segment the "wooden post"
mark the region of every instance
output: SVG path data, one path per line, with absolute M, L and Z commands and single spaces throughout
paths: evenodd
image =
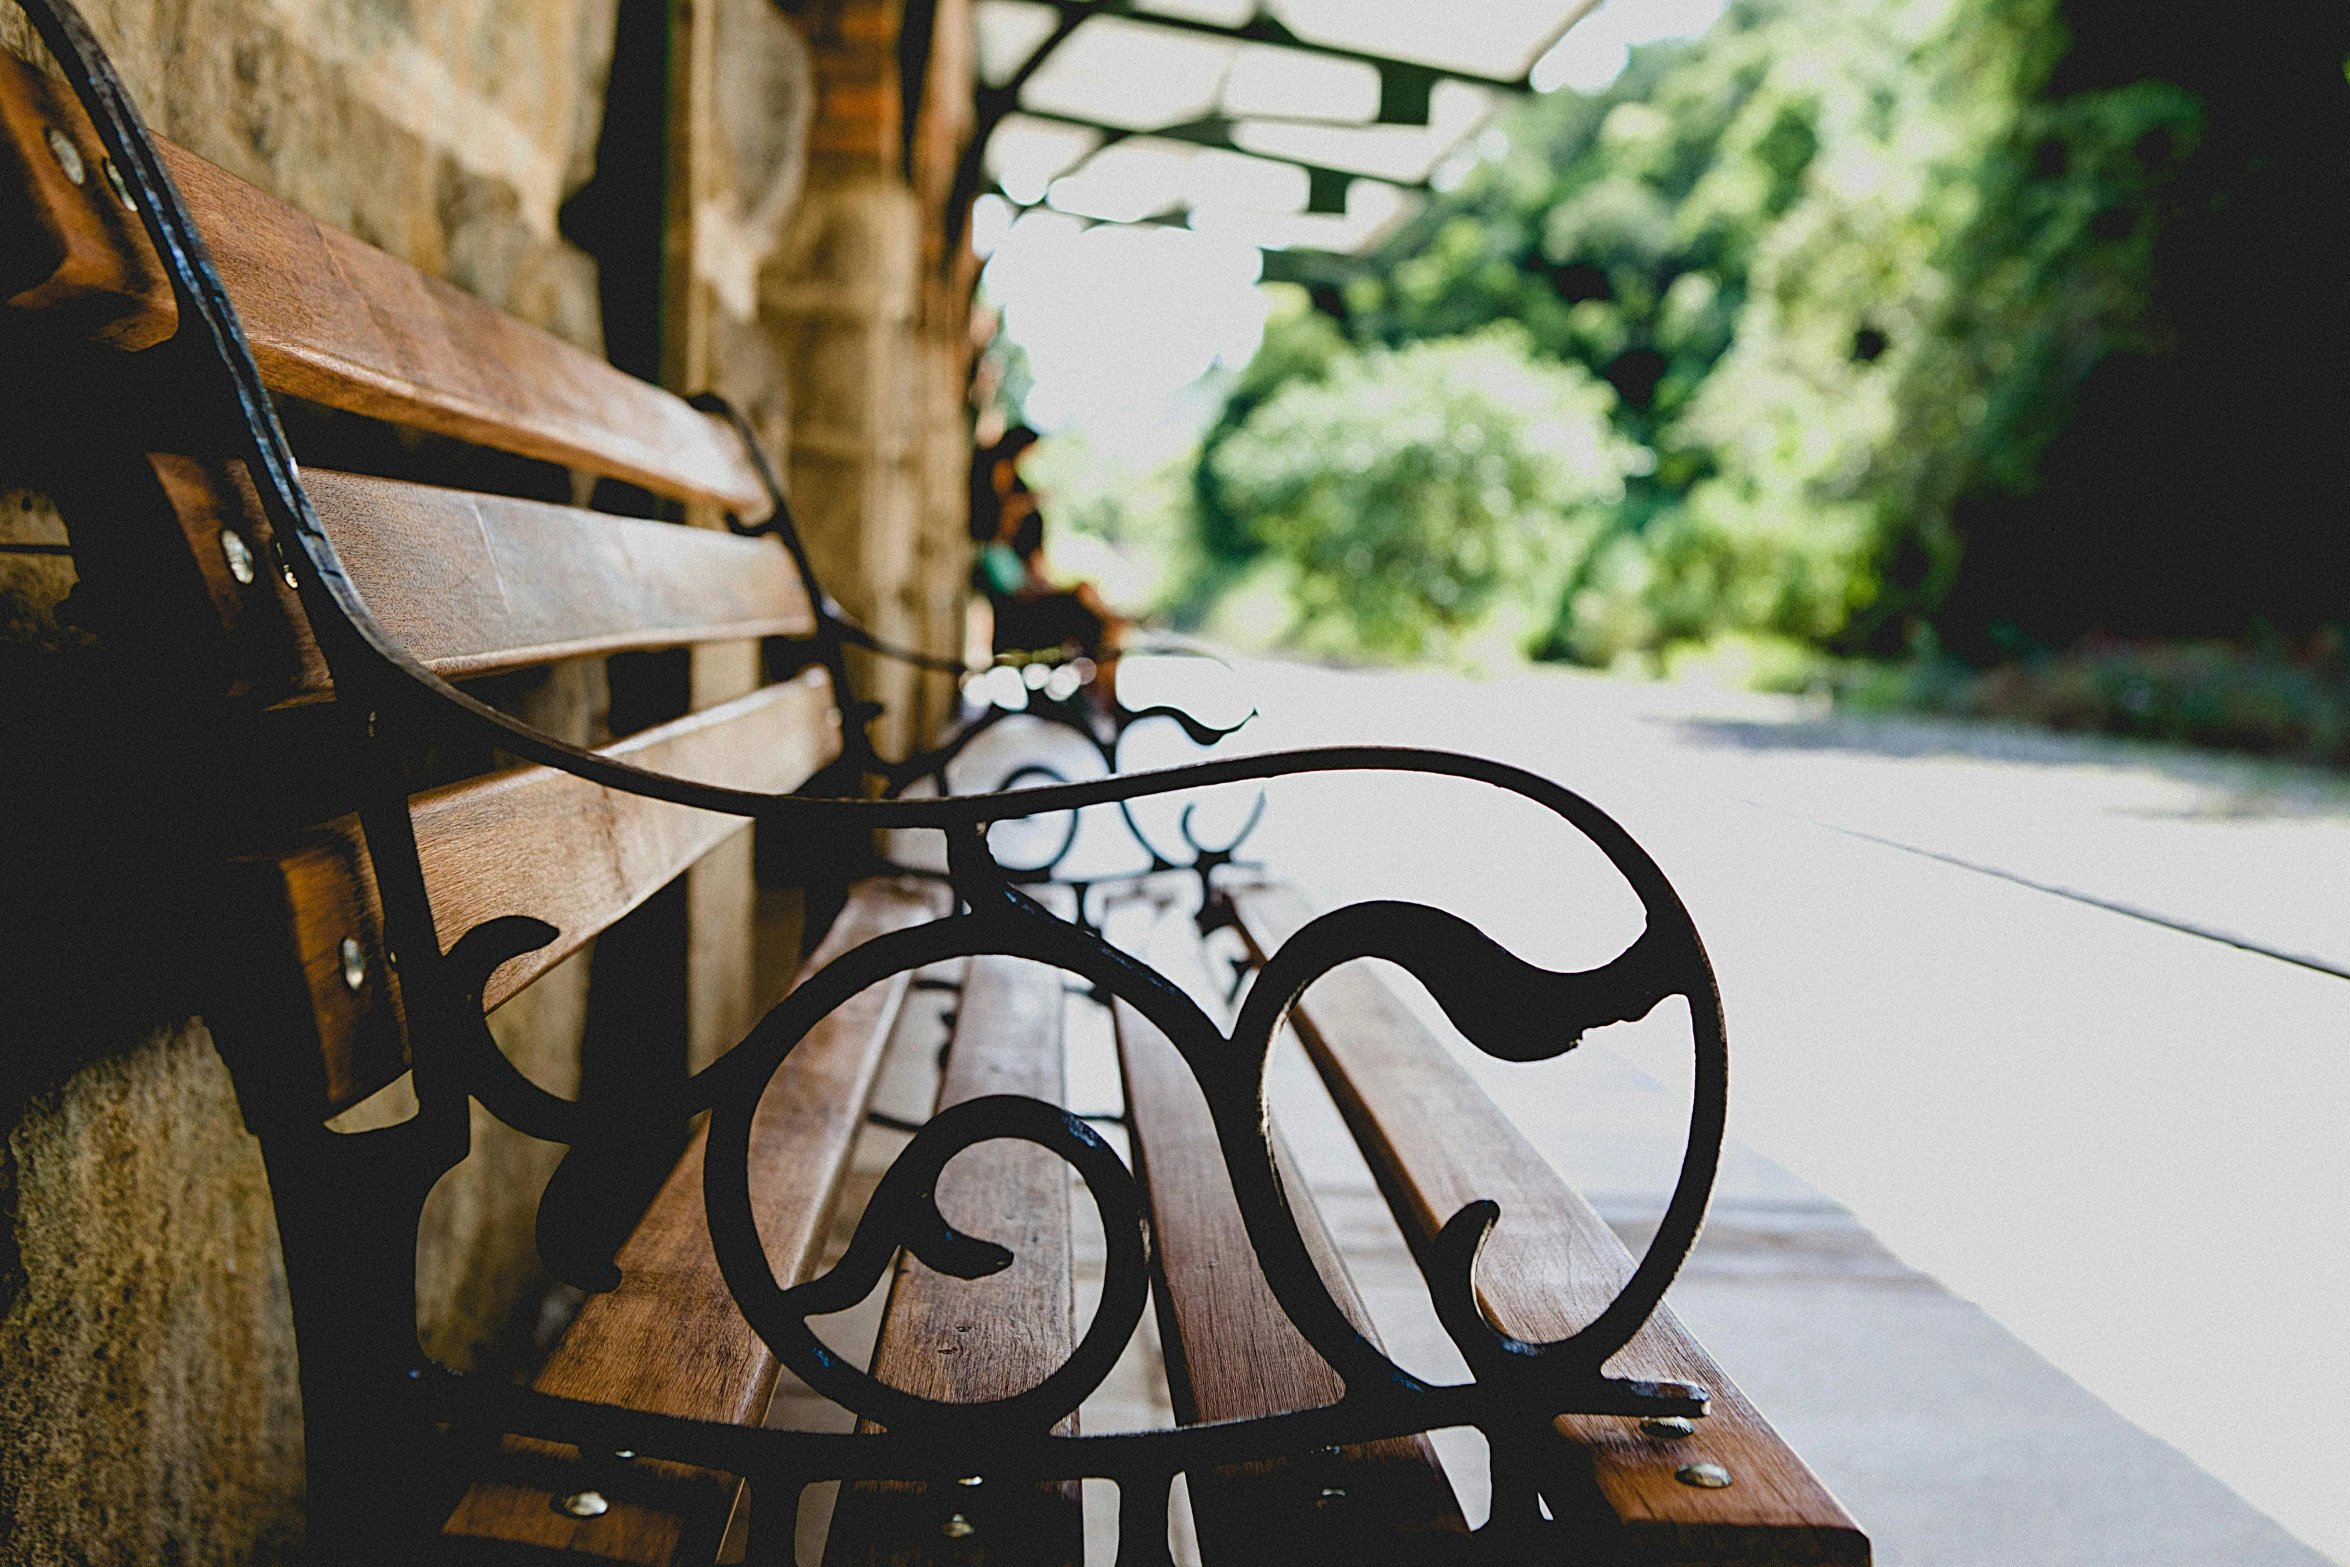
M 722 0 L 671 0 L 663 261 L 663 384 L 686 396 L 711 389 L 713 317 L 720 306 L 696 251 L 703 238 L 700 220 L 720 179 L 715 97 L 718 10 Z M 742 1039 L 766 998 L 755 997 L 753 836 L 748 823 L 699 860 L 686 876 L 686 1039 L 688 1068 L 697 1070 Z M 690 707 L 697 712 L 755 690 L 762 678 L 759 643 L 747 641 L 699 646 L 691 650 Z M 723 528 L 724 518 L 714 507 L 689 507 L 686 521 L 696 527 Z

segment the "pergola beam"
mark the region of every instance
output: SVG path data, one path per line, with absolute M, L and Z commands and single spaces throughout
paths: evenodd
M 1310 200 L 1307 212 L 1342 213 L 1345 186 L 1358 178 L 1406 190 L 1423 191 L 1430 189 L 1427 180 L 1407 181 L 1255 151 L 1235 143 L 1230 132 L 1238 120 L 1224 115 L 1211 115 L 1177 125 L 1146 129 L 1115 126 L 1073 115 L 1024 107 L 1018 111 L 1024 117 L 1096 131 L 1104 140 L 1088 157 L 1121 141 L 1145 136 L 1224 150 L 1268 162 L 1288 164 L 1306 171 L 1312 192 L 1326 201 L 1329 191 L 1337 192 L 1337 206 L 1316 205 Z
M 1043 0 L 1061 16 L 1054 43 L 1081 22 L 1099 16 L 1115 16 L 1135 23 L 1243 42 L 1256 43 L 1370 65 L 1382 74 L 1382 112 L 1376 123 L 1425 125 L 1428 88 L 1437 80 L 1452 80 L 1504 91 L 1532 92 L 1526 72 L 1512 78 L 1380 55 L 1302 38 L 1261 9 L 1249 22 L 1235 26 L 1138 9 L 1133 0 Z M 1565 32 L 1598 4 L 1600 0 L 1581 0 L 1541 41 L 1530 59 L 1539 60 Z M 1401 120 L 1388 118 L 1391 74 L 1399 80 L 1395 93 L 1403 102 L 1418 101 L 1420 118 Z
M 1343 212 L 1344 190 L 1354 178 L 1370 179 L 1408 190 L 1428 190 L 1427 180 L 1400 182 L 1378 175 L 1311 164 L 1238 146 L 1230 134 L 1236 119 L 1216 114 L 1180 125 L 1146 130 L 1114 126 L 1022 105 L 1019 94 L 1056 51 L 1085 23 L 1099 17 L 1366 64 L 1380 72 L 1380 109 L 1372 124 L 1427 126 L 1431 91 L 1438 81 L 1457 81 L 1493 90 L 1524 94 L 1534 91 L 1527 72 L 1511 78 L 1389 57 L 1301 38 L 1261 8 L 1248 22 L 1235 26 L 1141 10 L 1133 0 L 1041 0 L 1055 11 L 1055 26 L 1003 83 L 976 90 L 974 134 L 966 149 L 949 197 L 952 208 L 945 218 L 950 250 L 961 241 L 970 203 L 982 191 L 986 148 L 995 130 L 1013 113 L 1100 131 L 1104 147 L 1136 135 L 1154 135 L 1303 167 L 1309 175 L 1309 213 Z M 1575 0 L 1531 55 L 1536 62 L 1596 6 L 1600 0 Z

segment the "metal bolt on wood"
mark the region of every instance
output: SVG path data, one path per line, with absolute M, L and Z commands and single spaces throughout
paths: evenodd
M 941 1527 L 940 1534 L 951 1539 L 963 1539 L 976 1532 L 975 1526 L 963 1515 L 958 1513 L 951 1516 Z
M 1676 1471 L 1676 1477 L 1682 1484 L 1701 1489 L 1717 1489 L 1729 1487 L 1733 1482 L 1730 1473 L 1720 1464 L 1709 1462 L 1699 1462 L 1684 1466 Z
M 52 127 L 45 130 L 45 140 L 55 160 L 69 181 L 77 187 L 85 183 L 86 167 L 79 151 L 62 130 Z
M 609 1510 L 609 1503 L 600 1492 L 589 1490 L 567 1495 L 561 1498 L 559 1505 L 562 1511 L 574 1517 L 585 1519 L 601 1516 Z
M 1640 1430 L 1650 1437 L 1669 1440 L 1683 1439 L 1693 1435 L 1695 1428 L 1693 1422 L 1683 1416 L 1647 1417 L 1640 1422 Z
M 340 973 L 346 988 L 355 993 L 363 987 L 367 976 L 367 962 L 364 947 L 353 937 L 344 937 L 339 947 Z
M 100 165 L 108 185 L 126 209 L 135 213 L 137 209 L 137 204 L 117 164 L 110 158 L 105 158 Z
M 241 534 L 232 530 L 223 530 L 220 539 L 220 548 L 231 575 L 240 585 L 250 585 L 255 581 L 257 573 L 253 553 Z

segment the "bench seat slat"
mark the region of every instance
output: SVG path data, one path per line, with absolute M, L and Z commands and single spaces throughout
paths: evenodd
M 528 765 L 416 795 L 411 808 L 440 938 L 448 946 L 485 918 L 524 913 L 556 925 L 561 933 L 549 946 L 510 961 L 494 974 L 485 999 L 494 1009 L 747 824 L 742 819 L 612 791 L 550 768 Z M 395 994 L 382 981 L 381 910 L 356 816 L 315 827 L 290 849 L 237 862 L 229 878 L 230 897 L 253 914 L 249 929 L 284 931 L 289 945 L 272 972 L 243 977 L 220 1004 L 243 1011 L 245 1024 L 222 1030 L 229 1038 L 270 1039 L 279 1049 L 313 1031 L 325 1066 L 324 1094 L 331 1111 L 355 1103 L 396 1077 L 406 1064 Z M 774 791 L 795 788 L 839 753 L 838 714 L 825 672 L 813 670 L 718 707 L 673 721 L 604 748 L 605 754 L 703 781 Z M 356 991 L 345 983 L 341 943 L 357 940 L 368 974 Z
M 711 1249 L 702 1189 L 705 1130 L 699 1130 L 617 1259 L 623 1279 L 616 1291 L 591 1296 L 533 1384 L 541 1392 L 694 1418 L 749 1425 L 763 1421 L 777 1381 L 777 1364 L 734 1305 Z M 830 1214 L 909 978 L 902 974 L 861 993 L 823 1020 L 787 1058 L 762 1097 L 750 1153 L 753 1204 L 777 1278 L 796 1284 L 814 1273 Z M 514 1473 L 494 1474 L 476 1482 L 443 1528 L 448 1538 L 567 1549 L 609 1560 L 667 1565 L 696 1544 L 713 1545 L 733 1503 L 733 1486 L 674 1486 L 672 1506 L 616 1494 L 605 1516 L 582 1521 L 555 1510 L 556 1489 L 528 1461 L 548 1456 L 540 1444 L 511 1444 Z M 802 972 L 809 975 L 862 941 L 936 916 L 944 906 L 934 887 L 876 879 L 858 884 L 838 919 Z
M 1066 1360 L 1076 1344 L 1069 1173 L 1057 1155 L 1023 1142 L 999 1140 L 972 1147 L 949 1165 L 939 1184 L 940 1210 L 960 1230 L 1011 1248 L 1012 1267 L 983 1281 L 955 1281 L 901 1255 L 873 1362 L 873 1375 L 890 1385 L 933 1399 L 967 1402 L 1003 1397 L 1033 1386 Z M 1073 1482 L 1028 1489 L 987 1484 L 946 1486 L 938 1496 L 925 1484 L 856 1483 L 841 1489 L 824 1555 L 826 1567 L 917 1567 L 921 1563 L 974 1560 L 973 1549 L 1040 1567 L 1077 1567 L 1084 1555 L 1080 1487 Z M 985 954 L 970 961 L 937 1104 L 940 1109 L 988 1094 L 1018 1094 L 1057 1104 L 1064 1102 L 1062 974 L 1039 964 Z M 973 1529 L 955 1542 L 941 1530 L 959 1512 Z
M 1122 999 L 1115 1004 L 1116 1032 L 1137 1172 L 1147 1195 L 1163 1279 L 1161 1341 L 1176 1418 L 1184 1424 L 1259 1416 L 1335 1403 L 1343 1383 L 1288 1320 L 1263 1276 L 1233 1194 L 1204 1096 L 1178 1051 L 1162 1032 Z M 1428 1438 L 1415 1436 L 1357 1446 L 1307 1465 L 1287 1460 L 1189 1476 L 1188 1492 L 1203 1559 L 1212 1562 L 1359 1557 L 1398 1563 L 1454 1560 L 1469 1541 L 1457 1501 Z M 1296 1176 L 1276 1130 L 1276 1153 L 1309 1250 L 1342 1310 L 1376 1344 L 1378 1334 L 1302 1179 Z M 1147 955 L 1164 973 L 1205 1001 L 1204 976 L 1197 973 L 1198 943 L 1186 917 L 1165 920 Z M 1343 1500 L 1323 1497 L 1326 1488 L 1345 1492 Z
M 1482 1197 L 1499 1201 L 1503 1217 L 1478 1267 L 1484 1307 L 1506 1329 L 1530 1340 L 1562 1338 L 1596 1316 L 1632 1271 L 1633 1260 L 1601 1218 L 1549 1165 L 1444 1047 L 1370 970 L 1351 964 L 1316 981 L 1291 1017 L 1410 1238 L 1424 1244 L 1460 1206 Z M 1712 1391 L 1712 1411 L 1689 1440 L 1646 1438 L 1631 1419 L 1573 1416 L 1559 1421 L 1561 1432 L 1588 1455 L 1598 1497 L 1619 1524 L 1632 1560 L 1667 1562 L 1867 1563 L 1870 1545 L 1856 1523 L 1670 1312 L 1662 1306 L 1608 1368 L 1616 1375 L 1700 1382 Z M 1244 935 L 1261 958 L 1275 950 L 1316 912 L 1293 888 L 1263 885 L 1234 892 Z M 1706 1491 L 1677 1482 L 1676 1469 L 1701 1459 L 1721 1463 L 1735 1479 L 1729 1488 Z

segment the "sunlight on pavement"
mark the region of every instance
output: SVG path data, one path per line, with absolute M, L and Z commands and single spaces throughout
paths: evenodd
M 1719 970 L 1733 1046 L 1732 1134 L 1851 1208 L 1898 1256 L 1970 1299 L 2095 1394 L 2321 1549 L 2350 1560 L 2350 1489 L 2310 1478 L 2350 1473 L 2350 1432 L 2306 1407 L 2350 1381 L 2350 997 L 2350 982 L 1853 836 L 1861 831 L 2350 967 L 2350 937 L 2332 915 L 2350 865 L 2350 787 L 2302 769 L 1947 724 L 1826 720 L 1791 700 L 1544 672 L 1490 681 L 1257 664 L 1245 670 L 1265 714 L 1245 735 L 1251 748 L 1371 740 L 1456 747 L 1515 761 L 1581 790 L 1624 822 L 1675 878 Z M 1471 786 L 1381 778 L 1279 786 L 1254 850 L 1280 867 L 1312 867 L 1324 897 L 1408 896 L 1460 909 L 1531 961 L 1582 967 L 1620 949 L 1639 915 L 1589 852 L 1557 859 L 1565 834 Z M 1668 1086 L 1684 1071 L 1654 1023 L 1604 1036 Z

